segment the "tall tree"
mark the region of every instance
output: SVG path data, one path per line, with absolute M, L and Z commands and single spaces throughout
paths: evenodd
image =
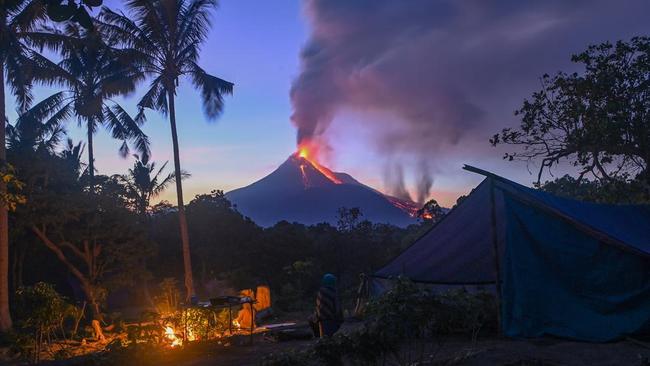
M 568 74 L 561 72 L 554 76 L 544 75 L 542 79 L 542 89 L 523 102 L 522 108 L 515 113 L 522 117 L 519 128 L 506 128 L 490 140 L 493 145 L 506 144 L 523 147 L 518 151 L 506 154 L 505 158 L 511 160 L 541 161 L 538 173 L 538 184 L 544 170 L 553 168 L 564 161 L 578 170 L 578 182 L 589 176 L 605 182 L 626 182 L 635 181 L 645 186 L 646 196 L 650 198 L 650 172 L 647 167 L 650 162 L 650 37 L 634 37 L 629 42 L 605 43 L 588 47 L 586 51 L 572 57 L 572 61 L 579 64 L 585 69 L 581 72 Z
M 6 163 L 6 139 L 5 130 L 6 120 L 5 85 L 16 98 L 20 110 L 24 111 L 32 101 L 30 90 L 33 80 L 47 80 L 51 75 L 43 66 L 44 57 L 33 51 L 32 47 L 56 46 L 61 40 L 59 36 L 37 31 L 37 25 L 46 18 L 44 0 L 0 0 L 0 164 L 4 171 Z M 11 328 L 11 319 L 9 309 L 8 286 L 8 212 L 5 204 L 0 204 L 0 331 L 6 331 Z M 0 194 L 6 193 L 6 186 L 0 181 Z
M 179 224 L 181 237 L 185 276 L 186 297 L 188 301 L 194 294 L 194 290 L 189 237 L 182 190 L 182 173 L 180 161 L 175 105 L 175 98 L 181 76 L 188 76 L 196 88 L 201 90 L 205 114 L 210 119 L 214 119 L 220 115 L 224 106 L 223 95 L 232 93 L 234 84 L 209 74 L 198 65 L 201 44 L 205 41 L 211 25 L 210 12 L 217 7 L 217 0 L 131 0 L 126 3 L 131 16 L 116 13 L 104 7 L 99 17 L 104 21 L 102 28 L 113 37 L 122 41 L 126 46 L 140 50 L 145 57 L 142 70 L 153 78 L 149 88 L 139 103 L 140 110 L 139 118 L 144 118 L 144 109 L 154 109 L 169 117 L 173 147 L 175 179 L 177 195 Z
M 48 118 L 58 120 L 65 119 L 73 115 L 77 118 L 79 125 L 84 127 L 87 135 L 88 165 L 87 172 L 92 186 L 95 170 L 93 136 L 101 125 L 111 132 L 113 138 L 123 141 L 119 151 L 123 157 L 129 156 L 128 140 L 132 141 L 140 153 L 146 157 L 149 153 L 149 141 L 137 122 L 116 102 L 112 98 L 133 92 L 138 81 L 142 79 L 142 73 L 138 70 L 134 52 L 128 49 L 119 49 L 111 47 L 97 28 L 84 29 L 71 23 L 65 26 L 65 35 L 71 39 L 78 40 L 69 47 L 62 47 L 63 59 L 56 65 L 50 65 L 65 88 L 40 102 L 27 112 L 33 118 L 40 120 Z
M 52 164 L 50 157 L 54 154 L 55 149 L 65 133 L 60 121 L 50 120 L 43 122 L 32 119 L 23 113 L 14 124 L 7 124 L 6 128 L 7 136 L 7 158 L 11 165 L 12 169 L 25 187 L 17 192 L 9 186 L 8 193 L 18 193 L 30 196 L 30 191 L 38 181 L 48 180 L 47 171 Z M 28 234 L 18 214 L 10 215 L 10 223 L 11 227 L 10 234 L 11 245 L 10 252 L 12 258 L 11 269 L 12 290 L 14 291 L 23 285 L 24 265 L 28 252 L 34 249 L 33 244 L 33 235 Z

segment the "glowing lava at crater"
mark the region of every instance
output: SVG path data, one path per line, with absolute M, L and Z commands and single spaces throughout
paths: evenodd
M 327 168 L 321 165 L 317 162 L 318 150 L 316 146 L 308 142 L 299 144 L 298 150 L 295 154 L 298 158 L 303 159 L 306 163 L 311 165 L 328 179 L 332 182 L 336 184 L 340 184 L 344 183 L 336 176 L 336 174 Z M 303 176 L 303 180 L 307 186 L 308 184 L 308 177 L 305 171 L 306 165 L 301 163 L 300 168 Z

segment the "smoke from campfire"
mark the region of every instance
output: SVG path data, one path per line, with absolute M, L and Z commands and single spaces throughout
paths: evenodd
M 640 0 L 627 1 L 625 7 L 607 0 L 581 1 L 554 0 L 535 2 L 484 0 L 455 1 L 408 0 L 304 0 L 304 8 L 311 34 L 301 53 L 301 72 L 293 82 L 291 96 L 294 112 L 291 119 L 297 128 L 298 143 L 308 140 L 325 146 L 327 131 L 334 119 L 340 117 L 340 123 L 359 123 L 373 134 L 374 148 L 386 158 L 385 176 L 387 189 L 398 196 L 408 194 L 403 179 L 407 175 L 418 183 L 417 200 L 425 200 L 431 185 L 435 161 L 461 143 L 463 152 L 471 151 L 476 156 L 484 156 L 489 147 L 486 141 L 490 135 L 504 127 L 518 123 L 512 112 L 521 106 L 522 99 L 539 87 L 538 75 L 557 70 L 571 70 L 570 55 L 583 49 L 589 44 L 607 40 L 627 39 L 647 29 L 647 15 L 650 3 Z M 346 112 L 359 113 L 367 118 L 351 122 L 346 118 Z M 390 123 L 374 116 L 390 117 Z

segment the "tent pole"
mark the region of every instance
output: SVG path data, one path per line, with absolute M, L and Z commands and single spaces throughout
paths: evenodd
M 498 335 L 502 336 L 501 311 L 501 298 L 502 294 L 501 287 L 501 276 L 499 252 L 496 217 L 495 194 L 494 178 L 490 178 L 490 191 L 491 213 L 491 232 L 493 247 L 496 284 L 496 290 L 497 294 L 495 298 L 496 302 L 497 318 L 497 327 Z

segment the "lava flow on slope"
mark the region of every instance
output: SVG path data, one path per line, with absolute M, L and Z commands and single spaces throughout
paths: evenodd
M 312 144 L 306 143 L 301 145 L 296 153 L 298 157 L 304 159 L 306 163 L 310 164 L 317 170 L 331 181 L 336 184 L 341 184 L 343 183 L 332 171 L 316 162 L 315 158 L 318 155 L 314 152 L 319 150 L 313 149 Z M 301 163 L 300 167 L 304 178 L 306 179 L 306 175 L 304 163 Z

